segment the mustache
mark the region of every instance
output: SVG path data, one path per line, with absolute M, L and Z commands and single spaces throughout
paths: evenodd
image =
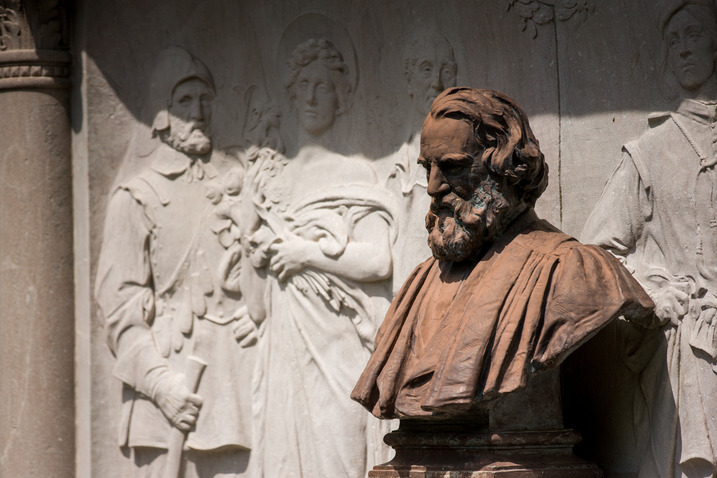
M 449 193 L 443 196 L 432 198 L 429 208 L 429 212 L 427 216 L 451 216 L 462 225 L 472 228 L 476 227 L 485 213 L 488 207 L 488 203 L 482 195 L 476 194 L 470 199 L 464 199 L 453 193 Z
M 183 142 L 188 140 L 194 133 L 199 133 L 206 136 L 206 125 L 204 122 L 190 121 L 183 121 L 172 124 L 173 134 L 178 140 Z

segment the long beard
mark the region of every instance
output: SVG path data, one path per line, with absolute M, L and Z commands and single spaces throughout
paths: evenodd
M 193 122 L 189 121 L 176 120 L 170 122 L 170 130 L 165 138 L 165 142 L 173 148 L 186 154 L 193 155 L 206 155 L 212 150 L 212 142 L 203 129 Z
M 440 198 L 433 198 L 430 209 L 426 217 L 426 226 L 429 232 L 428 244 L 432 251 L 434 257 L 439 260 L 460 262 L 478 255 L 483 249 L 500 231 L 502 224 L 501 218 L 505 216 L 505 212 L 510 206 L 509 202 L 500 192 L 494 180 L 486 177 L 475 190 L 471 198 L 467 201 L 452 193 Z

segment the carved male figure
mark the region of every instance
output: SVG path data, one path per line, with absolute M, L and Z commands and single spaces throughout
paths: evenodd
M 653 304 L 638 284 L 614 257 L 595 246 L 585 246 L 536 216 L 532 206 L 547 186 L 547 166 L 523 110 L 505 95 L 489 90 L 450 88 L 434 101 L 422 129 L 419 162 L 426 170 L 431 203 L 426 222 L 433 257 L 416 267 L 395 298 L 377 335 L 375 350 L 351 396 L 378 417 L 433 419 L 465 415 L 478 408 L 491 409 L 503 399 L 530 388 L 538 372 L 554 369 L 563 359 L 619 314 L 644 318 Z M 527 411 L 512 427 L 561 427 L 560 416 L 542 423 Z M 553 404 L 539 408 L 548 410 Z
M 267 267 L 267 314 L 261 330 L 257 406 L 257 444 L 253 460 L 259 477 L 307 477 L 321 476 L 364 477 L 374 451 L 380 449 L 380 433 L 372 444 L 370 418 L 347 396 L 372 348 L 377 323 L 387 307 L 390 291 L 392 218 L 387 209 L 388 201 L 369 164 L 361 159 L 342 156 L 333 151 L 333 128 L 338 116 L 347 113 L 351 86 L 342 54 L 328 39 L 310 39 L 297 46 L 288 61 L 287 94 L 298 115 L 300 147 L 294 158 L 276 156 L 260 159 L 248 171 L 256 192 L 254 199 L 260 226 L 247 241 L 254 248 L 251 253 L 259 267 Z
M 683 99 L 676 112 L 651 114 L 648 119 L 650 129 L 640 138 L 624 145 L 622 160 L 610 179 L 583 232 L 584 239 L 604 247 L 623 261 L 644 286 L 654 301 L 662 329 L 659 334 L 648 335 L 636 350 L 634 367 L 639 371 L 650 417 L 649 436 L 642 449 L 641 477 L 710 477 L 717 473 L 717 417 L 713 400 L 717 395 L 717 342 L 715 333 L 717 309 L 717 206 L 715 200 L 715 166 L 717 159 L 717 12 L 710 0 L 678 0 L 664 12 L 661 25 L 667 85 L 677 90 Z
M 376 166 L 378 171 L 385 170 L 384 176 L 387 188 L 396 196 L 399 216 L 397 237 L 395 249 L 393 281 L 395 292 L 408 276 L 416 263 L 430 257 L 430 251 L 426 244 L 427 236 L 424 224 L 425 212 L 428 208 L 430 199 L 425 190 L 426 183 L 423 171 L 415 162 L 419 149 L 420 130 L 423 120 L 430 110 L 433 100 L 445 89 L 456 85 L 457 67 L 452 46 L 442 34 L 434 30 L 424 29 L 420 34 L 411 38 L 406 47 L 404 58 L 404 71 L 408 95 L 411 100 L 411 110 L 407 115 L 410 131 L 405 142 L 397 152 L 385 160 L 380 160 Z
M 226 210 L 222 216 L 222 195 L 237 195 L 241 171 L 232 170 L 224 187 L 219 180 L 219 172 L 211 160 L 212 144 L 210 135 L 211 107 L 215 92 L 212 77 L 205 65 L 183 49 L 173 48 L 161 53 L 150 87 L 150 104 L 157 104 L 151 131 L 156 140 L 154 151 L 146 159 L 145 169 L 112 192 L 107 212 L 103 243 L 97 271 L 96 298 L 106 321 L 109 345 L 116 358 L 114 375 L 124 383 L 120 446 L 132 448 L 138 476 L 149 477 L 163 476 L 169 438 L 173 427 L 187 433 L 184 473 L 185 477 L 238 476 L 246 470 L 250 443 L 250 388 L 253 351 L 242 346 L 251 344 L 253 325 L 245 311 L 231 265 L 236 262 L 236 248 L 226 236 L 231 230 Z M 195 356 L 207 364 L 195 395 L 185 379 L 189 356 Z

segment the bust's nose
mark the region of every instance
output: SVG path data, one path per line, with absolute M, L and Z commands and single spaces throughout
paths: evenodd
M 444 195 L 449 192 L 450 188 L 443 173 L 440 168 L 433 164 L 432 163 L 428 179 L 427 192 L 430 196 L 434 197 L 438 197 Z

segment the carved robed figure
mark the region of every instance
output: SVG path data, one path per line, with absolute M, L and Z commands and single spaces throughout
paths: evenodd
M 244 240 L 257 271 L 266 275 L 266 319 L 262 322 L 254 402 L 256 436 L 252 459 L 255 476 L 272 477 L 307 477 L 320 476 L 363 477 L 381 448 L 377 421 L 362 413 L 360 407 L 348 398 L 351 389 L 370 353 L 378 321 L 388 307 L 390 293 L 392 222 L 389 195 L 381 189 L 368 162 L 336 153 L 332 147 L 336 120 L 348 112 L 351 88 L 343 55 L 328 39 L 309 39 L 295 47 L 289 60 L 286 92 L 298 116 L 300 147 L 293 159 L 265 149 L 250 160 L 247 190 L 252 192 L 256 228 Z
M 655 302 L 661 330 L 643 336 L 635 343 L 630 336 L 629 366 L 640 375 L 641 398 L 647 408 L 638 427 L 641 478 L 710 477 L 717 473 L 717 319 L 717 202 L 715 198 L 715 166 L 717 162 L 717 9 L 711 0 L 676 0 L 662 12 L 660 25 L 663 37 L 664 67 L 666 92 L 678 95 L 682 100 L 675 112 L 652 113 L 648 118 L 649 129 L 639 138 L 624 145 L 622 158 L 608 182 L 583 231 L 584 240 L 598 244 L 614 254 L 633 272 Z
M 214 83 L 206 65 L 181 48 L 170 48 L 160 54 L 150 85 L 148 105 L 153 109 L 153 151 L 142 159 L 144 169 L 111 192 L 97 274 L 95 295 L 106 322 L 109 346 L 116 359 L 112 374 L 123 382 L 123 405 L 118 444 L 132 449 L 138 477 L 163 477 L 169 440 L 174 428 L 188 434 L 182 477 L 239 476 L 246 470 L 251 443 L 250 388 L 254 357 L 248 333 L 254 330 L 236 282 L 237 248 L 227 236 L 231 221 L 220 203 L 232 202 L 241 186 L 241 170 L 231 169 L 222 183 L 222 168 L 231 164 L 213 159 L 210 129 Z M 195 394 L 186 379 L 191 356 L 207 363 Z
M 371 476 L 397 476 L 401 469 L 423 470 L 426 476 L 437 469 L 473 470 L 488 469 L 534 470 L 546 465 L 530 462 L 555 452 L 542 447 L 537 431 L 567 449 L 551 476 L 597 476 L 594 468 L 568 459 L 573 441 L 569 432 L 554 434 L 563 427 L 560 406 L 558 364 L 620 314 L 647 323 L 653 303 L 628 271 L 611 255 L 596 246 L 585 246 L 537 217 L 532 207 L 547 185 L 547 166 L 523 110 L 505 95 L 489 90 L 449 88 L 435 100 L 423 126 L 419 163 L 425 167 L 431 203 L 426 222 L 433 256 L 415 269 L 396 296 L 377 335 L 375 349 L 351 396 L 379 418 L 401 418 L 401 429 L 386 438 L 399 452 L 393 463 L 375 468 Z M 499 467 L 494 460 L 504 452 L 522 465 Z M 439 462 L 453 446 L 462 464 Z M 454 434 L 454 440 L 436 438 L 435 430 Z M 470 429 L 461 429 L 461 421 L 472 424 Z M 424 459 L 414 452 L 424 446 Z M 440 452 L 432 447 L 441 441 Z M 475 430 L 491 431 L 484 436 Z M 495 435 L 503 445 L 494 444 Z M 480 449 L 493 451 L 481 455 Z

